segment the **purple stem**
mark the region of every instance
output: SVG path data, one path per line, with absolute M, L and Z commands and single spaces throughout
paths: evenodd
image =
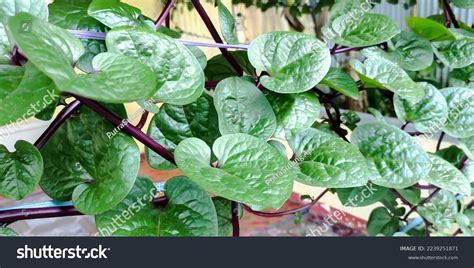
M 219 48 L 232 49 L 247 50 L 249 46 L 250 45 L 244 44 L 225 44 L 221 42 L 222 43 L 213 43 L 198 41 L 193 41 L 182 39 L 176 39 L 184 45 L 189 46 L 197 46 L 204 47 Z M 105 40 L 106 36 L 106 33 L 102 32 L 83 31 L 77 30 L 67 30 L 76 36 L 77 37 L 83 39 L 88 39 Z
M 206 12 L 204 8 L 201 4 L 199 0 L 191 0 L 192 3 L 195 8 L 201 17 L 202 19 L 216 43 L 224 43 L 220 36 L 209 17 Z M 226 48 L 219 48 L 221 52 L 226 59 L 232 66 L 237 72 L 238 75 L 241 76 L 243 75 L 243 71 L 241 67 L 235 59 L 228 51 Z
M 292 209 L 282 211 L 274 212 L 265 212 L 255 211 L 251 209 L 251 208 L 244 204 L 242 204 L 245 210 L 253 214 L 264 217 L 278 217 L 297 213 L 305 210 L 311 207 L 317 203 L 329 190 L 330 189 L 326 189 L 317 197 L 311 202 L 300 207 Z
M 48 141 L 62 124 L 81 106 L 81 102 L 76 100 L 63 109 L 53 121 L 46 130 L 38 139 L 35 143 L 34 145 L 40 150 Z
M 100 115 L 112 123 L 117 126 L 122 125 L 123 127 L 123 131 L 136 139 L 155 152 L 170 162 L 176 164 L 173 154 L 167 149 L 148 136 L 140 130 L 131 124 L 123 124 L 123 119 L 117 116 L 109 111 L 104 107 L 95 101 L 91 100 L 71 94 L 74 97 L 92 110 Z
M 170 12 L 175 5 L 176 0 L 168 0 L 162 12 L 159 16 L 155 23 L 155 26 L 157 30 L 161 27 L 162 24 L 166 19 L 169 15 Z
M 66 206 L 64 207 L 42 208 L 16 209 L 4 211 L 0 212 L 0 223 L 6 224 L 10 224 L 22 220 L 27 220 L 49 218 L 62 217 L 71 216 L 75 216 L 84 215 L 78 211 L 72 206 Z M 162 196 L 154 199 L 153 202 L 155 206 L 162 207 L 166 205 L 168 201 L 166 197 Z
M 231 210 L 232 216 L 231 220 L 233 228 L 233 237 L 239 237 L 240 230 L 239 221 L 239 215 L 238 203 L 234 201 L 232 201 L 231 204 Z
M 436 188 L 429 196 L 422 200 L 416 205 L 412 206 L 408 212 L 402 219 L 403 220 L 407 220 L 408 218 L 417 208 L 418 207 L 429 201 L 439 190 L 440 192 L 440 188 Z
M 138 129 L 142 129 L 146 123 L 149 115 L 149 112 L 148 111 L 144 111 L 144 113 L 142 115 L 140 120 L 135 127 Z
M 460 28 L 459 22 L 458 22 L 450 5 L 449 0 L 443 0 L 444 8 L 446 13 L 447 12 L 449 16 L 449 17 L 455 28 Z

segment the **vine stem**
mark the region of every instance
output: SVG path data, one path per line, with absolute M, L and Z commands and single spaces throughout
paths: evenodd
M 329 190 L 330 189 L 325 189 L 321 194 L 316 197 L 313 201 L 300 207 L 292 209 L 282 211 L 274 212 L 264 212 L 252 210 L 248 205 L 242 204 L 243 208 L 247 211 L 258 216 L 267 217 L 279 217 L 292 214 L 303 211 L 304 210 L 311 207 L 317 203 Z
M 436 151 L 439 151 L 441 147 L 443 139 L 444 139 L 445 133 L 446 132 L 442 132 L 440 135 L 439 139 L 438 140 L 437 146 L 436 147 Z
M 407 220 L 407 219 L 417 208 L 418 207 L 422 205 L 428 201 L 439 191 L 440 191 L 440 188 L 436 188 L 430 195 L 422 200 L 416 205 L 412 206 L 408 212 L 403 218 L 402 220 Z
M 176 4 L 176 0 L 168 0 L 163 10 L 156 21 L 155 24 L 156 29 L 158 30 L 166 19 L 167 19 L 172 9 L 175 5 Z
M 233 229 L 233 237 L 239 237 L 240 233 L 239 219 L 239 214 L 238 203 L 234 201 L 232 201 L 231 204 L 231 212 L 232 214 L 231 221 Z
M 117 116 L 95 101 L 91 100 L 70 94 L 82 103 L 87 106 L 92 110 L 100 115 L 109 121 L 113 124 L 117 126 L 123 126 L 122 131 L 123 131 L 136 139 L 155 152 L 170 162 L 175 164 L 175 160 L 173 154 L 167 149 L 142 132 L 142 131 L 134 126 L 128 122 L 124 124 L 123 119 Z
M 142 129 L 145 125 L 147 121 L 149 114 L 149 112 L 148 111 L 144 111 L 140 119 L 140 120 L 135 127 L 138 129 Z
M 450 2 L 449 0 L 443 0 L 443 4 L 445 12 L 447 12 L 448 15 L 450 20 L 455 28 L 460 28 L 459 22 L 457 20 L 451 7 Z
M 62 207 L 42 208 L 16 209 L 0 212 L 0 222 L 7 225 L 21 220 L 27 220 L 48 218 L 61 217 L 74 216 L 85 215 L 80 212 L 73 206 L 66 206 Z M 167 197 L 162 196 L 154 199 L 153 202 L 155 206 L 162 207 L 166 205 L 168 201 Z
M 195 8 L 208 29 L 211 35 L 216 43 L 224 43 L 212 22 L 199 0 L 191 0 L 192 3 Z M 244 72 L 243 71 L 241 67 L 235 59 L 229 52 L 226 48 L 219 47 L 221 48 L 219 48 L 224 57 L 232 66 L 236 71 L 239 76 L 242 76 Z
M 35 147 L 40 150 L 44 147 L 44 146 L 62 124 L 81 106 L 81 102 L 77 100 L 76 100 L 64 108 L 53 121 L 45 131 L 38 139 L 34 144 Z

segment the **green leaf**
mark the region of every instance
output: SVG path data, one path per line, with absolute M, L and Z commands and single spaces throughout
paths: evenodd
M 276 128 L 275 137 L 284 139 L 289 137 L 293 134 L 311 127 L 315 123 L 319 116 L 320 112 L 320 104 L 318 99 L 314 92 L 306 92 L 294 94 L 281 94 L 269 92 L 266 96 L 271 105 L 276 116 L 277 123 Z
M 225 41 L 229 44 L 239 44 L 239 40 L 236 36 L 236 23 L 234 18 L 232 14 L 221 1 L 217 1 L 218 13 L 219 21 L 222 35 Z
M 207 64 L 207 57 L 205 53 L 198 47 L 194 46 L 186 46 L 186 47 L 193 55 L 197 60 L 199 64 L 203 70 L 206 68 Z
M 426 18 L 421 18 L 409 16 L 405 18 L 408 26 L 410 30 L 419 35 L 427 39 L 431 42 L 456 40 L 455 36 L 442 24 L 430 19 Z
M 220 81 L 226 78 L 238 75 L 230 63 L 220 54 L 215 56 L 209 60 L 205 69 L 204 70 L 207 80 L 214 81 Z M 246 51 L 232 51 L 228 53 L 230 53 L 247 75 L 256 76 L 256 70 L 251 64 L 248 58 Z
M 474 236 L 474 219 L 472 220 L 467 216 L 465 214 L 459 213 L 458 213 L 455 218 L 458 225 L 462 232 L 465 236 Z M 470 212 L 469 214 L 474 214 L 474 213 Z M 472 209 L 471 209 L 467 211 L 472 211 Z
M 277 149 L 280 153 L 280 154 L 286 158 L 288 157 L 288 153 L 286 147 L 282 143 L 277 140 L 269 140 L 267 143 Z
M 16 232 L 9 228 L 5 227 L 0 227 L 0 237 L 17 236 L 19 235 Z
M 313 37 L 301 33 L 291 32 L 272 32 L 260 36 L 253 40 L 248 51 L 249 60 L 256 69 L 269 72 L 270 76 L 265 75 L 260 78 L 262 85 L 270 90 L 280 93 L 297 93 L 307 91 L 314 87 L 322 80 L 329 70 L 331 62 L 331 56 L 326 44 Z
M 454 137 L 461 138 L 465 138 L 469 137 L 474 136 L 474 99 L 473 95 L 474 93 L 474 89 L 465 88 L 457 87 L 443 88 L 441 91 L 447 102 L 448 106 L 448 119 L 444 127 L 444 131 L 448 134 Z
M 24 12 L 28 13 L 40 19 L 44 20 L 48 20 L 48 6 L 46 1 L 42 0 L 4 0 L 0 2 L 0 18 L 5 19 L 11 16 L 13 16 L 19 13 Z
M 196 102 L 183 106 L 165 104 L 160 107 L 159 111 L 153 118 L 149 126 L 147 134 L 156 141 L 172 152 L 181 141 L 187 138 L 196 137 L 204 141 L 210 146 L 220 135 L 218 128 L 218 124 L 217 113 L 214 106 L 212 97 L 205 94 L 199 98 Z M 159 169 L 174 169 L 175 166 L 159 155 L 148 148 L 145 148 L 146 158 L 148 163 L 152 168 Z
M 48 6 L 49 12 L 49 22 L 64 29 L 89 31 L 98 32 L 107 32 L 107 27 L 87 14 L 87 10 L 91 0 L 70 1 L 68 0 L 56 0 Z M 103 52 L 106 52 L 105 41 L 101 40 L 87 39 L 83 39 L 82 42 L 85 48 L 85 52 L 79 59 L 76 65 L 78 68 L 87 73 L 93 72 L 92 63 L 92 59 L 97 55 Z
M 445 229 L 450 229 L 457 213 L 457 202 L 454 194 L 449 191 L 445 190 L 440 190 L 430 201 L 417 209 L 418 213 L 427 220 L 431 223 L 438 228 Z
M 379 207 L 374 209 L 370 215 L 367 225 L 367 231 L 370 236 L 374 236 L 378 234 L 382 234 L 386 236 L 391 236 L 398 231 L 399 227 L 399 218 L 391 215 L 387 209 L 383 207 Z
M 134 186 L 126 198 L 120 203 L 109 211 L 96 216 L 96 222 L 99 232 L 102 236 L 205 236 L 216 236 L 218 231 L 218 221 L 215 209 L 211 199 L 205 191 L 201 189 L 194 183 L 185 177 L 175 177 L 167 182 L 165 188 L 165 192 L 168 202 L 164 207 L 156 208 L 152 201 L 156 190 L 154 184 L 148 178 L 138 177 Z
M 421 196 L 421 190 L 416 188 L 410 187 L 411 188 L 399 189 L 397 191 L 398 193 L 409 202 L 412 204 L 417 204 L 420 202 Z
M 31 144 L 25 141 L 20 140 L 15 143 L 15 152 L 11 153 L 8 150 L 4 145 L 0 145 L 0 174 L 3 174 L 0 178 L 0 195 L 13 199 L 20 200 L 32 193 L 40 180 L 43 173 L 43 160 L 39 151 Z
M 53 82 L 30 62 L 25 65 L 25 72 L 19 84 L 18 81 L 23 72 L 22 68 L 11 66 L 0 66 L 0 73 L 2 76 L 1 81 L 6 83 L 0 86 L 0 114 L 3 114 L 0 118 L 0 125 L 5 125 L 13 123 L 23 124 L 27 119 L 36 115 L 49 105 L 59 99 Z M 13 88 L 16 84 L 17 88 Z
M 465 87 L 469 88 L 474 89 L 474 64 L 471 64 L 471 65 L 464 68 L 455 69 L 450 72 L 448 76 L 449 81 L 449 85 L 453 87 Z
M 424 90 L 424 96 L 418 103 L 414 104 L 407 100 L 402 99 L 399 95 L 394 95 L 393 102 L 398 119 L 404 123 L 408 121 L 414 123 L 415 128 L 420 132 L 432 134 L 439 132 L 445 124 L 448 116 L 448 107 L 444 97 L 436 87 L 426 82 L 421 82 L 417 84 Z
M 153 98 L 156 101 L 178 105 L 184 105 L 193 102 L 202 95 L 204 88 L 204 73 L 198 61 L 188 49 L 176 40 L 166 35 L 142 27 L 140 28 L 120 28 L 113 30 L 107 34 L 106 41 L 109 51 L 126 55 L 135 58 L 152 69 L 155 74 L 157 89 L 158 90 Z
M 326 85 L 334 89 L 344 95 L 357 100 L 359 99 L 359 90 L 355 82 L 350 75 L 341 69 L 332 67 L 329 70 L 329 71 L 321 82 L 321 83 Z
M 138 147 L 132 138 L 123 133 L 118 131 L 109 123 L 87 108 L 82 108 L 80 115 L 73 115 L 67 122 L 66 126 L 61 127 L 58 131 L 42 150 L 45 161 L 45 171 L 40 184 L 42 188 L 52 199 L 65 201 L 70 199 L 79 211 L 85 214 L 99 214 L 112 208 L 125 198 L 133 186 L 138 173 L 140 154 Z
M 322 28 L 322 31 L 325 37 L 337 44 L 349 47 L 362 47 L 375 45 L 386 41 L 401 32 L 398 24 L 389 17 L 381 14 L 373 14 L 369 13 L 355 19 L 351 13 L 342 15 L 337 18 L 330 24 Z
M 214 168 L 210 166 L 211 156 L 211 150 L 204 141 L 194 138 L 190 138 L 181 142 L 174 151 L 177 164 L 181 171 L 203 188 L 225 198 L 250 205 L 253 209 L 280 208 L 292 193 L 294 172 L 289 166 L 288 160 L 273 147 L 262 140 L 245 134 L 224 135 L 217 139 L 213 146 L 213 151 L 217 158 L 219 168 Z M 275 174 L 278 169 L 279 173 Z
M 366 157 L 373 174 L 371 181 L 375 184 L 391 188 L 402 189 L 410 186 L 426 176 L 430 170 L 432 165 L 428 155 L 418 143 L 407 134 L 398 128 L 382 123 L 372 123 L 359 126 L 353 131 L 351 138 L 353 144 L 357 146 L 362 154 Z
M 395 63 L 407 71 L 419 71 L 428 68 L 433 62 L 434 57 L 433 54 L 433 48 L 428 40 L 411 32 L 402 31 L 401 33 L 395 36 L 390 40 L 388 42 L 388 53 L 377 47 L 372 47 L 362 50 L 362 54 L 367 57 L 379 57 L 387 59 Z
M 81 57 L 84 52 L 84 48 L 80 40 L 74 37 L 72 34 L 61 28 L 37 18 L 27 13 L 19 13 L 9 19 L 7 30 L 13 41 L 17 45 L 21 51 L 35 66 L 52 79 L 53 79 L 58 87 L 61 87 L 74 77 L 75 73 L 72 65 Z
M 20 67 L 21 66 L 5 65 L 0 65 L 0 100 L 2 100 L 7 97 L 12 92 L 17 88 L 21 81 L 24 75 L 24 68 Z
M 295 168 L 300 171 L 296 180 L 307 185 L 330 188 L 339 188 L 356 187 L 366 185 L 370 174 L 364 158 L 353 145 L 343 141 L 335 136 L 316 129 L 308 129 L 295 135 L 289 142 L 290 146 L 293 150 L 296 157 L 295 163 L 299 165 Z
M 231 206 L 232 201 L 226 199 L 221 197 L 213 197 L 212 199 L 216 210 L 218 223 L 218 236 L 227 237 L 232 236 L 233 234 L 232 215 L 232 204 Z M 243 213 L 241 212 L 243 211 L 239 210 L 239 214 Z
M 450 68 L 461 68 L 466 67 L 474 63 L 474 39 L 461 39 L 459 40 L 449 41 L 445 41 L 433 43 L 434 52 L 440 61 Z
M 88 15 L 94 18 L 110 28 L 122 26 L 131 26 L 135 27 L 147 25 L 147 23 L 141 14 L 140 9 L 121 2 L 118 0 L 93 0 L 88 9 Z
M 364 63 L 362 63 L 356 60 L 351 60 L 350 64 L 355 71 L 361 76 L 361 79 L 371 82 L 382 88 L 385 88 L 393 92 L 403 98 L 415 103 L 419 102 L 424 97 L 424 89 L 421 87 L 412 80 L 406 72 L 397 65 L 387 60 L 380 58 L 367 58 Z
M 108 103 L 121 103 L 130 102 L 150 97 L 156 92 L 156 85 L 153 72 L 146 66 L 133 58 L 123 55 L 108 52 L 97 55 L 92 61 L 92 65 L 95 72 L 91 74 L 79 75 L 74 78 L 71 82 L 64 87 L 64 91 L 82 96 L 88 98 Z
M 39 18 L 43 20 L 48 20 L 48 13 L 47 2 L 42 0 L 5 0 L 0 3 L 0 64 L 9 63 L 11 55 L 11 51 L 13 46 L 10 41 L 6 31 L 6 26 L 9 17 L 21 12 L 26 12 Z
M 474 136 L 470 137 L 464 138 L 459 139 L 460 144 L 459 144 L 462 149 L 464 152 L 470 159 L 474 159 Z
M 453 165 L 458 167 L 465 156 L 465 154 L 462 149 L 454 145 L 450 146 L 437 151 L 435 154 L 440 157 L 447 161 Z
M 460 8 L 474 8 L 474 1 L 472 0 L 452 0 L 452 3 L 456 6 Z
M 361 207 L 370 205 L 375 203 L 383 199 L 386 194 L 388 193 L 389 189 L 384 187 L 379 186 L 370 183 L 364 186 L 349 188 L 339 188 L 335 189 L 337 193 L 339 199 L 344 206 L 349 207 Z
M 338 0 L 333 2 L 333 4 L 330 9 L 328 23 L 332 24 L 336 18 L 343 16 L 351 12 L 369 12 L 373 8 L 372 7 L 369 2 L 368 2 L 364 0 Z
M 238 133 L 245 133 L 267 140 L 274 134 L 276 127 L 276 118 L 274 113 L 270 104 L 261 91 L 253 84 L 237 77 L 223 79 L 217 86 L 214 93 L 214 104 L 218 114 L 219 122 L 219 129 L 222 135 Z
M 440 157 L 434 155 L 430 155 L 431 163 L 432 161 L 433 166 L 428 175 L 423 179 L 429 183 L 444 189 L 451 191 L 456 194 L 459 193 L 467 196 L 471 196 L 471 188 L 469 179 L 459 170 L 449 162 L 445 160 Z

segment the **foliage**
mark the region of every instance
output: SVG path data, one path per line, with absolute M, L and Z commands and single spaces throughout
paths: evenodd
M 171 30 L 143 16 L 140 10 L 116 0 L 57 0 L 48 7 L 43 0 L 24 0 L 13 12 L 7 2 L 0 3 L 0 97 L 1 125 L 18 124 L 31 117 L 49 118 L 57 106 L 67 106 L 55 119 L 47 133 L 34 145 L 18 140 L 13 153 L 0 146 L 0 196 L 19 200 L 32 193 L 37 185 L 55 201 L 72 201 L 76 210 L 83 214 L 94 215 L 100 235 L 163 236 L 211 236 L 235 234 L 240 204 L 249 211 L 260 214 L 267 209 L 280 209 L 290 196 L 295 181 L 311 186 L 331 189 L 345 206 L 358 207 L 381 203 L 370 215 L 367 227 L 368 235 L 398 235 L 413 211 L 423 216 L 426 230 L 443 235 L 456 226 L 467 235 L 474 233 L 472 205 L 459 204 L 458 200 L 471 200 L 474 172 L 472 162 L 474 138 L 474 61 L 472 29 L 451 17 L 451 28 L 433 18 L 406 18 L 411 31 L 401 31 L 397 23 L 387 16 L 371 13 L 371 7 L 359 17 L 353 18 L 346 12 L 358 8 L 364 1 L 337 0 L 333 1 L 236 1 L 264 9 L 281 5 L 296 14 L 316 12 L 323 6 L 331 7 L 329 21 L 323 31 L 330 45 L 314 37 L 299 32 L 273 32 L 264 34 L 253 40 L 247 51 L 234 51 L 209 59 L 197 48 L 186 47 Z M 386 122 L 379 110 L 371 109 L 377 121 L 368 123 L 353 111 L 340 111 L 339 99 L 349 98 L 357 100 L 363 90 L 382 92 L 381 97 L 393 103 L 397 116 L 404 125 L 401 129 Z M 186 175 L 167 181 L 162 197 L 158 194 L 151 179 L 139 176 L 140 152 L 134 138 L 146 145 L 146 162 L 157 171 L 178 168 Z M 224 50 L 238 43 L 233 15 L 220 1 L 215 1 L 222 33 L 227 44 L 219 44 Z M 136 102 L 154 114 L 146 135 L 128 121 L 123 103 Z M 418 143 L 417 138 L 430 137 L 441 132 L 459 140 L 459 145 L 429 153 Z M 359 60 L 351 59 L 350 66 L 359 76 L 356 80 L 343 68 L 331 67 L 334 54 L 355 50 Z M 433 74 L 440 65 L 449 68 L 449 88 L 433 80 Z M 294 214 L 297 223 L 305 206 L 299 210 L 262 214 L 267 215 Z M 33 108 L 32 103 L 45 102 L 47 96 L 54 100 L 39 108 Z M 1 227 L 0 235 L 14 235 L 14 231 Z M 460 1 L 452 1 L 459 8 L 473 7 Z M 417 132 L 405 131 L 411 123 Z M 427 199 L 425 187 L 434 191 Z M 309 197 L 315 203 L 320 200 Z

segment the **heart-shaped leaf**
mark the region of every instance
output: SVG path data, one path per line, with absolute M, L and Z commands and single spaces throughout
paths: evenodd
M 72 200 L 76 208 L 84 214 L 99 214 L 112 208 L 124 199 L 132 188 L 138 173 L 140 154 L 138 147 L 132 138 L 118 131 L 110 124 L 87 108 L 82 108 L 80 115 L 75 115 L 67 121 L 67 125 L 62 127 L 58 131 L 42 150 L 45 161 L 45 170 L 41 183 L 42 189 L 52 198 L 56 200 Z
M 123 201 L 109 211 L 96 216 L 96 222 L 99 232 L 102 236 L 210 236 L 216 236 L 218 232 L 218 221 L 215 208 L 211 199 L 205 191 L 200 188 L 186 177 L 175 177 L 167 182 L 165 188 L 165 195 L 169 201 L 164 207 L 156 208 L 152 202 L 156 189 L 152 182 L 148 178 L 138 177 L 134 187 Z M 128 216 L 123 216 L 126 212 Z M 116 220 L 121 218 L 120 222 Z
M 448 75 L 449 85 L 453 87 L 465 87 L 469 88 L 474 89 L 474 64 L 471 64 L 471 65 L 464 68 L 455 69 L 451 71 Z
M 431 19 L 425 18 L 421 18 L 408 16 L 406 19 L 407 24 L 411 31 L 427 39 L 431 42 L 443 41 L 454 40 L 456 39 L 454 35 L 442 24 L 435 21 Z
M 381 14 L 374 14 L 368 13 L 355 19 L 352 14 L 345 14 L 338 17 L 332 21 L 332 23 L 322 28 L 322 31 L 325 37 L 337 44 L 349 47 L 362 47 L 375 45 L 386 41 L 401 32 L 398 24 L 389 17 Z M 348 23 L 349 20 L 352 23 Z
M 315 38 L 302 33 L 290 32 L 272 32 L 260 36 L 253 40 L 248 51 L 249 60 L 256 69 L 268 72 L 270 76 L 265 75 L 260 78 L 261 84 L 270 90 L 280 93 L 297 93 L 307 91 L 314 87 L 322 80 L 329 70 L 331 63 L 331 58 L 329 50 L 324 43 Z
M 461 68 L 466 67 L 474 63 L 474 39 L 459 39 L 461 40 L 449 41 L 445 41 L 433 43 L 434 51 L 439 60 L 449 67 L 452 68 Z
M 146 66 L 133 58 L 123 55 L 108 52 L 97 55 L 92 62 L 92 66 L 95 72 L 91 74 L 79 75 L 74 78 L 66 85 L 61 90 L 99 101 L 110 103 L 121 103 L 130 102 L 151 97 L 156 91 L 156 84 L 153 72 Z
M 214 81 L 220 81 L 226 78 L 236 76 L 237 74 L 235 70 L 230 63 L 226 60 L 222 54 L 213 57 L 209 60 L 205 69 L 204 70 L 207 80 Z M 256 76 L 256 70 L 251 64 L 248 58 L 246 51 L 231 51 L 229 52 L 239 65 L 244 71 L 246 75 Z
M 399 95 L 394 95 L 393 100 L 394 106 L 397 116 L 403 123 L 407 122 L 413 122 L 416 129 L 421 132 L 433 134 L 439 132 L 444 126 L 446 122 L 448 114 L 448 107 L 444 97 L 436 87 L 426 82 L 421 82 L 417 84 L 424 89 L 425 95 L 418 103 L 414 104 L 407 100 L 402 99 Z
M 13 199 L 19 200 L 32 193 L 40 180 L 43 173 L 43 160 L 39 151 L 34 146 L 27 142 L 21 140 L 16 142 L 15 147 L 16 152 L 10 153 L 4 145 L 0 145 L 0 174 L 3 174 L 0 178 L 0 195 Z
M 474 136 L 474 89 L 456 87 L 442 89 L 441 92 L 445 98 L 448 105 L 448 118 L 445 126 L 444 127 L 444 131 L 450 135 L 454 137 L 461 138 L 466 138 Z
M 196 137 L 203 140 L 210 146 L 220 135 L 218 128 L 218 124 L 217 113 L 214 106 L 212 97 L 204 94 L 196 102 L 183 106 L 165 104 L 160 107 L 159 111 L 153 118 L 149 126 L 147 134 L 156 141 L 172 152 L 181 141 L 187 138 Z M 158 169 L 174 169 L 175 166 L 159 155 L 148 148 L 145 148 L 147 163 L 153 168 Z
M 217 3 L 219 20 L 221 31 L 225 41 L 229 44 L 238 44 L 239 42 L 236 36 L 236 28 L 235 24 L 236 24 L 235 20 L 232 14 L 220 0 Z
M 87 10 L 92 0 L 71 1 L 67 0 L 57 0 L 48 6 L 49 12 L 49 22 L 64 29 L 100 32 L 106 32 L 107 27 L 87 14 Z M 92 59 L 97 55 L 103 52 L 106 52 L 105 41 L 92 39 L 83 39 L 82 42 L 85 48 L 85 52 L 79 59 L 76 65 L 78 68 L 87 73 L 93 72 L 92 63 Z
M 362 50 L 362 54 L 367 57 L 379 57 L 387 59 L 395 63 L 405 70 L 412 71 L 418 71 L 426 69 L 432 64 L 434 59 L 432 46 L 428 40 L 411 32 L 402 31 L 401 33 L 395 36 L 390 40 L 388 42 L 388 53 L 377 47 L 372 47 Z
M 392 236 L 399 228 L 399 218 L 396 216 L 392 216 L 389 212 L 386 207 L 378 207 L 372 211 L 369 217 L 367 224 L 367 231 L 370 236 L 374 236 L 380 234 L 387 236 Z
M 373 123 L 358 126 L 353 132 L 351 138 L 352 143 L 358 147 L 360 151 L 366 158 L 369 164 L 373 174 L 371 180 L 375 184 L 387 187 L 399 189 L 405 188 L 410 186 L 426 176 L 430 170 L 432 165 L 428 155 L 418 143 L 407 134 L 401 130 L 392 126 L 382 123 Z
M 122 26 L 131 26 L 135 27 L 149 25 L 145 18 L 141 15 L 141 11 L 137 8 L 121 2 L 117 0 L 93 0 L 88 9 L 88 15 L 94 18 L 110 28 Z
M 157 92 L 153 99 L 156 101 L 178 105 L 184 105 L 195 101 L 203 93 L 204 87 L 204 73 L 198 61 L 188 49 L 176 40 L 166 35 L 141 27 L 143 28 L 120 28 L 112 31 L 107 34 L 106 42 L 109 51 L 130 56 L 137 59 L 144 64 L 151 68 L 155 74 L 157 85 Z
M 275 137 L 285 139 L 285 137 L 290 137 L 294 133 L 304 130 L 312 126 L 318 118 L 320 111 L 320 103 L 314 92 L 306 92 L 294 94 L 281 94 L 270 92 L 266 97 L 270 103 L 276 116 L 277 122 L 277 126 L 275 134 Z
M 0 114 L 2 114 L 0 121 L 0 125 L 12 124 L 18 120 L 25 121 L 29 118 L 34 116 L 51 104 L 56 102 L 59 98 L 53 81 L 39 70 L 29 61 L 25 67 L 25 72 L 23 76 L 23 69 L 18 67 L 10 66 L 0 66 L 0 72 L 2 83 L 0 87 Z M 20 76 L 22 76 L 21 82 L 18 83 Z
M 289 142 L 290 146 L 295 154 L 295 162 L 299 171 L 296 180 L 307 185 L 330 188 L 342 188 L 363 186 L 367 183 L 370 174 L 365 160 L 363 156 L 353 145 L 343 141 L 335 136 L 316 129 L 307 129 L 294 136 Z
M 19 48 L 24 55 L 39 69 L 53 80 L 59 88 L 75 76 L 75 72 L 72 66 L 84 53 L 84 48 L 80 40 L 76 38 L 69 32 L 61 28 L 37 18 L 27 13 L 19 13 L 9 19 L 7 30 L 13 41 Z
M 434 165 L 424 180 L 434 185 L 447 190 L 451 191 L 456 194 L 459 193 L 467 196 L 471 196 L 471 188 L 469 179 L 459 170 L 449 162 L 445 160 L 440 157 L 434 155 L 430 155 L 431 162 Z
M 253 84 L 241 78 L 234 77 L 222 80 L 217 86 L 214 93 L 214 104 L 218 114 L 219 122 L 219 128 L 222 135 L 238 133 L 245 133 L 267 140 L 272 136 L 276 128 L 276 118 L 274 113 L 270 104 L 261 91 Z
M 457 202 L 454 194 L 446 190 L 442 190 L 437 193 L 434 196 L 430 201 L 423 206 L 417 208 L 417 212 L 428 221 L 433 224 L 437 227 L 443 229 L 450 229 L 454 222 L 457 211 Z
M 424 90 L 410 78 L 408 74 L 396 64 L 381 58 L 367 58 L 364 63 L 362 63 L 356 60 L 351 60 L 350 63 L 353 69 L 358 73 L 362 80 L 373 83 L 382 88 L 385 88 L 400 96 L 401 98 L 406 99 L 413 103 L 419 102 L 424 97 Z
M 280 208 L 288 198 L 292 192 L 294 171 L 289 165 L 288 160 L 273 147 L 262 140 L 246 134 L 224 135 L 217 139 L 213 146 L 213 151 L 217 158 L 219 168 L 215 168 L 210 165 L 211 157 L 211 150 L 205 142 L 196 138 L 190 138 L 181 142 L 174 151 L 177 164 L 181 171 L 200 186 L 206 190 L 228 199 L 250 205 L 252 208 L 260 210 L 267 208 Z
M 356 100 L 360 99 L 359 98 L 359 90 L 355 82 L 350 75 L 341 69 L 331 67 L 327 74 L 321 82 L 321 83 L 326 85 L 332 88 L 346 96 L 350 97 Z

